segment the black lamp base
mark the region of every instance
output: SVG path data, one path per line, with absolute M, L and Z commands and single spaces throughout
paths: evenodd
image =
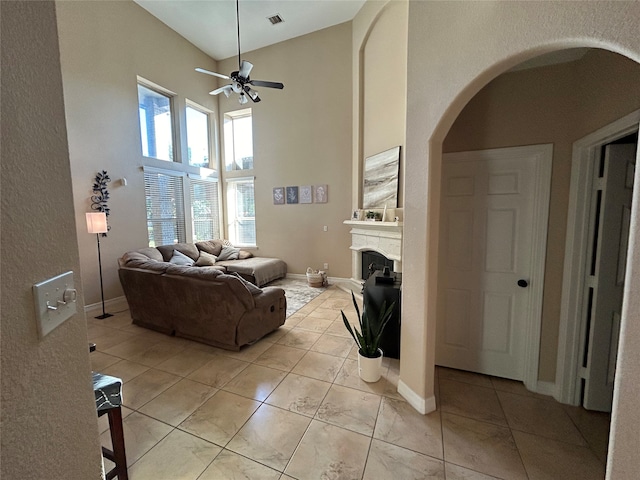
M 108 313 L 104 313 L 104 314 L 95 317 L 93 318 L 99 319 L 103 319 L 108 318 L 113 316 L 113 315 Z

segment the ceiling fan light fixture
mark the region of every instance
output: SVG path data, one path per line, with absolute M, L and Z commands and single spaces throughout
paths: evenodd
M 255 101 L 258 97 L 258 92 L 249 88 L 247 88 L 246 92 L 251 98 L 251 99 Z
M 228 98 L 232 92 L 239 94 L 238 102 L 242 105 L 247 103 L 250 98 L 254 103 L 261 102 L 258 93 L 250 88 L 249 85 L 268 88 L 283 89 L 284 85 L 280 82 L 274 82 L 257 80 L 253 80 L 249 77 L 254 64 L 241 59 L 240 36 L 239 0 L 236 0 L 237 39 L 238 47 L 238 70 L 232 72 L 229 76 L 209 71 L 198 67 L 195 71 L 231 81 L 231 83 L 222 87 L 213 90 L 208 94 L 215 95 L 222 93 Z M 271 23 L 280 23 L 284 21 L 278 13 L 270 18 L 276 19 Z

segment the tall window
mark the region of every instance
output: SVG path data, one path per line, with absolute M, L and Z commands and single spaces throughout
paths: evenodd
M 196 242 L 219 238 L 224 235 L 222 231 L 221 207 L 222 203 L 217 158 L 212 151 L 213 112 L 148 80 L 138 77 L 138 92 L 142 153 L 146 157 L 143 162 L 148 242 L 151 247 L 181 242 Z M 171 165 L 156 160 L 173 161 Z M 180 107 L 175 116 L 174 109 Z M 183 130 L 177 125 L 185 125 Z
M 235 245 L 251 246 L 256 244 L 254 182 L 253 177 L 249 178 L 236 178 L 227 180 L 227 216 L 229 240 Z
M 213 168 L 210 164 L 210 152 L 209 115 L 201 110 L 187 104 L 186 111 L 187 149 L 188 165 L 200 167 Z
M 230 112 L 224 115 L 225 162 L 226 170 L 229 171 L 253 169 L 253 145 L 252 116 L 251 109 L 238 110 L 240 111 Z
M 256 244 L 255 213 L 254 178 L 246 175 L 253 173 L 253 145 L 252 112 L 250 108 L 224 114 L 224 152 L 226 171 L 226 197 L 227 229 L 229 240 L 236 245 L 252 246 Z
M 142 84 L 138 84 L 139 118 L 140 124 L 142 151 L 143 156 L 161 160 L 174 161 L 173 137 L 172 104 L 171 97 L 165 94 L 150 88 Z
M 196 179 L 190 178 L 191 204 L 192 232 L 193 242 L 203 241 L 220 238 L 219 206 L 218 197 L 218 184 L 217 180 L 208 180 Z
M 220 238 L 219 196 L 217 179 L 209 177 L 205 178 L 197 178 L 178 172 L 173 172 L 144 167 L 144 172 L 148 237 L 150 247 L 188 241 L 194 242 Z M 189 194 L 185 199 L 185 189 Z
M 147 223 L 149 246 L 153 247 L 161 245 L 184 242 L 186 238 L 184 208 L 184 198 L 182 177 L 161 173 L 144 171 Z

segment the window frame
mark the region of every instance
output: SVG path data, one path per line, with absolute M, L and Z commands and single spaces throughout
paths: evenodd
M 145 200 L 145 225 L 146 235 L 149 241 L 146 200 L 147 196 L 147 182 L 145 174 L 149 173 L 160 174 L 176 177 L 180 177 L 182 192 L 182 216 L 184 223 L 184 239 L 178 239 L 190 243 L 194 241 L 195 229 L 195 217 L 193 209 L 192 182 L 208 182 L 217 183 L 215 190 L 217 197 L 217 209 L 213 209 L 211 213 L 214 221 L 213 232 L 217 229 L 220 236 L 224 235 L 225 229 L 224 209 L 225 205 L 225 199 L 220 177 L 221 165 L 221 158 L 219 146 L 218 113 L 172 91 L 137 75 L 136 88 L 136 97 L 140 108 L 137 84 L 170 98 L 173 150 L 173 160 L 169 161 L 142 155 L 142 136 L 140 131 L 141 158 Z M 209 156 L 209 163 L 208 167 L 190 165 L 188 156 L 187 123 L 187 108 L 191 108 L 207 115 L 207 128 Z M 137 125 L 140 130 L 140 115 L 137 111 Z
M 186 242 L 186 238 L 190 238 L 189 225 L 186 215 L 187 211 L 186 207 L 188 198 L 187 197 L 188 193 L 185 188 L 185 182 L 186 174 L 183 172 L 143 166 L 144 178 L 145 200 L 145 213 L 147 209 L 146 201 L 147 197 L 147 175 L 162 175 L 175 178 L 176 183 L 180 186 L 181 192 L 181 196 L 178 200 L 182 209 L 176 209 L 176 230 L 178 233 L 177 243 Z M 147 239 L 151 241 L 148 231 L 150 218 L 145 214 L 147 225 Z M 182 219 L 182 224 L 177 223 Z M 180 232 L 184 235 L 181 239 Z M 152 243 L 149 241 L 149 247 Z M 154 246 L 158 246 L 156 243 Z
M 251 107 L 241 109 L 222 113 L 223 120 L 222 129 L 223 145 L 223 149 L 221 167 L 224 170 L 225 174 L 236 175 L 241 175 L 245 176 L 254 170 L 255 166 L 253 147 L 254 143 L 253 134 L 253 112 Z M 235 136 L 233 131 L 231 135 L 234 140 L 229 146 L 226 131 L 227 118 L 231 119 L 233 130 L 235 120 L 251 117 L 252 129 L 251 141 L 252 143 L 252 168 L 228 168 L 227 159 L 227 153 L 231 148 L 233 160 L 232 165 L 236 165 L 235 146 Z
M 236 246 L 248 248 L 257 248 L 256 208 L 255 193 L 255 177 L 244 175 L 242 176 L 236 176 L 225 179 L 225 208 L 225 225 L 227 238 Z M 231 222 L 239 218 L 236 212 L 232 220 L 230 213 L 229 206 L 230 205 L 229 198 L 230 193 L 229 184 L 248 183 L 250 182 L 253 186 L 254 206 L 254 217 L 241 217 L 244 218 L 253 218 L 254 230 L 254 236 L 255 240 L 254 243 L 248 243 L 240 242 L 238 238 L 231 240 L 231 231 L 232 229 Z M 233 204 L 236 211 L 237 211 L 237 204 L 234 200 Z
M 227 143 L 229 140 L 224 129 L 225 121 L 228 116 L 232 119 L 251 117 L 252 125 L 252 134 L 251 139 L 253 148 L 253 110 L 250 106 L 236 110 L 221 113 L 222 121 L 221 138 L 222 136 L 222 145 L 220 163 L 220 171 L 224 181 L 224 188 L 223 197 L 225 202 L 223 207 L 224 213 L 224 221 L 225 235 L 227 239 L 231 240 L 231 226 L 229 194 L 229 183 L 234 182 L 251 180 L 253 184 L 254 194 L 254 231 L 255 243 L 251 244 L 243 243 L 237 243 L 238 247 L 258 249 L 257 213 L 256 190 L 256 178 L 254 174 L 255 166 L 255 155 L 253 155 L 252 169 L 239 169 L 227 170 Z M 234 164 L 235 162 L 235 151 L 234 153 Z
M 215 117 L 215 112 L 185 97 L 185 102 L 184 117 L 185 125 L 184 129 L 185 133 L 184 138 L 184 143 L 185 159 L 184 163 L 186 167 L 198 169 L 204 168 L 210 170 L 218 171 L 220 168 L 218 155 L 215 154 L 217 141 Z M 188 142 L 188 130 L 187 111 L 188 107 L 205 115 L 207 119 L 208 152 L 209 158 L 209 165 L 205 167 L 201 166 L 192 165 L 189 163 Z
M 223 220 L 223 207 L 224 203 L 223 199 L 219 176 L 215 175 L 210 175 L 206 176 L 194 174 L 187 174 L 189 201 L 189 222 L 191 230 L 187 237 L 192 239 L 192 242 L 201 241 L 195 239 L 195 219 L 193 213 L 193 202 L 194 200 L 191 193 L 193 182 L 207 182 L 216 184 L 217 206 L 217 212 L 214 213 L 217 217 L 217 229 L 219 238 L 223 236 L 224 229 Z M 210 240 L 215 238 L 207 239 L 205 240 Z
M 164 169 L 153 166 L 143 166 L 144 174 L 159 174 L 181 179 L 182 200 L 182 217 L 183 222 L 182 229 L 184 233 L 184 237 L 180 242 L 195 243 L 194 235 L 195 235 L 194 227 L 193 200 L 191 192 L 192 185 L 192 181 L 199 182 L 207 182 L 216 183 L 216 190 L 218 198 L 217 212 L 213 215 L 217 215 L 217 229 L 220 235 L 223 231 L 223 223 L 220 181 L 217 175 L 201 175 L 174 170 Z M 145 213 L 146 211 L 146 178 L 144 179 L 145 193 Z M 147 223 L 147 229 L 149 220 L 145 215 Z
M 180 131 L 180 125 L 179 118 L 176 106 L 176 93 L 142 77 L 137 76 L 136 86 L 137 106 L 138 104 L 137 112 L 138 120 L 137 124 L 139 133 L 140 147 L 140 153 L 143 158 L 156 162 L 162 162 L 166 164 L 182 163 L 182 147 L 180 141 L 181 136 Z M 140 125 L 140 114 L 139 109 L 140 102 L 138 89 L 138 85 L 142 86 L 159 94 L 168 97 L 171 117 L 171 134 L 173 159 L 166 160 L 155 157 L 149 156 L 143 154 L 142 137 L 142 133 Z

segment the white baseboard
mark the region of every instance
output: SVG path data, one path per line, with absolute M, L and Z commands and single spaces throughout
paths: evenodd
M 398 381 L 398 393 L 415 409 L 420 413 L 424 415 L 425 414 L 430 413 L 436 410 L 436 405 L 435 396 L 424 398 L 416 393 L 401 380 Z
M 345 289 L 344 286 L 351 286 L 353 280 L 340 277 L 333 277 L 329 276 L 327 278 L 330 285 L 335 285 L 340 288 Z M 287 273 L 286 278 L 304 281 L 306 282 L 307 278 L 306 274 L 301 274 Z M 361 287 L 358 283 L 357 287 L 360 289 Z M 350 291 L 350 288 L 346 288 L 347 291 Z
M 109 313 L 113 313 L 117 311 L 121 311 L 129 309 L 125 296 L 121 296 L 109 300 L 105 300 L 105 310 Z M 84 306 L 84 310 L 86 314 L 98 312 L 102 312 L 102 304 L 100 301 L 99 303 L 89 304 Z
M 536 393 L 549 396 L 556 398 L 557 394 L 557 388 L 556 383 L 552 382 L 538 381 L 536 385 Z

